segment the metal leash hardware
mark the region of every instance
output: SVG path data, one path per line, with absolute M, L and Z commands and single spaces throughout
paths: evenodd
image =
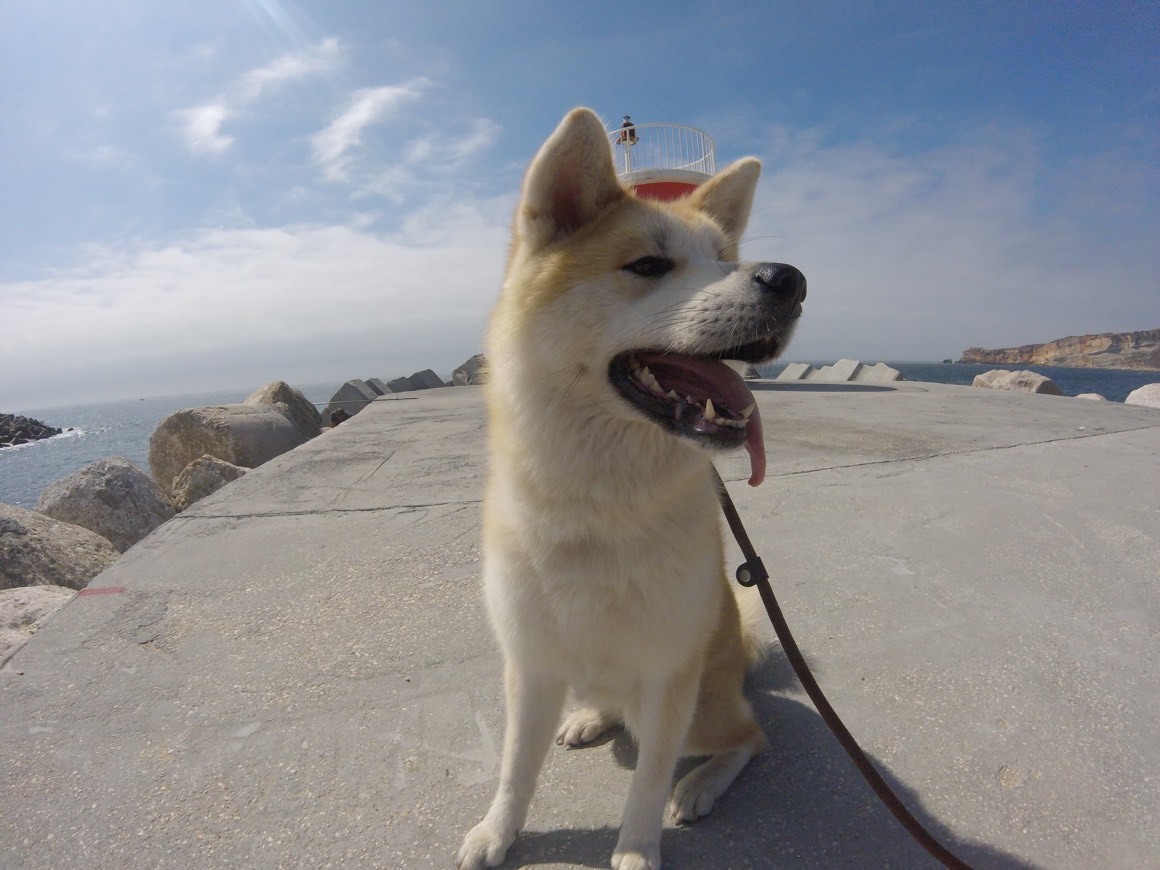
M 957 870 L 971 870 L 970 866 L 958 858 L 937 840 L 913 815 L 882 777 L 833 709 L 812 674 L 792 635 L 769 582 L 769 575 L 750 541 L 737 510 L 715 466 L 713 471 L 723 513 L 746 560 L 736 569 L 736 579 L 744 587 L 757 586 L 780 643 L 798 678 L 814 706 L 863 777 L 905 830 L 933 857 L 945 867 Z

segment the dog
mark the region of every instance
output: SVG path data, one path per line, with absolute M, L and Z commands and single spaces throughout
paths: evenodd
M 567 115 L 530 164 L 517 208 L 503 287 L 489 324 L 486 344 L 489 469 L 483 520 L 485 602 L 505 660 L 507 723 L 498 791 L 484 819 L 467 834 L 456 857 L 459 870 L 497 866 L 524 823 L 540 768 L 552 742 L 576 748 L 623 724 L 638 743 L 638 755 L 611 864 L 620 870 L 661 867 L 660 844 L 665 812 L 678 824 L 703 816 L 766 742 L 742 689 L 746 668 L 759 651 L 753 611 L 744 618 L 725 574 L 723 540 L 709 451 L 747 447 L 751 458 L 750 484 L 759 485 L 766 471 L 763 437 L 757 405 L 740 375 L 722 360 L 761 363 L 780 354 L 801 314 L 807 283 L 799 270 L 785 264 L 737 262 L 761 164 L 750 157 L 733 163 L 682 199 L 666 204 L 640 198 L 618 181 L 605 126 L 591 110 L 577 108 Z M 676 763 L 684 755 L 710 756 L 671 789 Z M 559 725 L 569 687 L 580 705 Z

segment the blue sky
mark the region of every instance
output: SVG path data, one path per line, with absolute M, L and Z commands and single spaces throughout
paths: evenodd
M 588 104 L 614 125 L 621 117 L 701 126 L 717 140 L 718 164 L 751 153 L 766 166 L 742 256 L 797 264 L 811 281 L 806 311 L 789 359 L 927 360 L 953 356 L 969 345 L 1006 346 L 1075 334 L 1160 327 L 1160 7 L 1153 3 L 657 3 L 374 2 L 5 0 L 0 10 L 0 410 L 220 388 L 396 376 L 429 366 L 444 375 L 481 347 L 484 321 L 501 279 L 510 216 L 523 167 L 569 107 Z

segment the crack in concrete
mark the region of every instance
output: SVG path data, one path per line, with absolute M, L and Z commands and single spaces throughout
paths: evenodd
M 768 474 L 767 478 L 780 478 L 805 475 L 828 471 L 912 462 L 918 462 L 950 456 L 960 456 L 1032 446 L 1037 446 L 1102 437 L 1110 437 L 1118 435 L 1160 428 L 1160 424 L 1151 424 L 1132 428 L 1070 435 L 1036 441 L 1020 442 L 1015 444 L 995 445 L 900 457 L 870 460 Z M 746 476 L 723 478 L 732 483 L 748 480 Z
M 403 513 L 430 508 L 454 506 L 460 508 L 482 504 L 482 498 L 477 499 L 411 504 L 405 504 L 367 507 L 261 511 L 252 513 L 216 514 L 201 513 L 187 516 L 182 513 L 176 516 L 169 522 L 203 520 L 236 520 L 327 515 L 332 514 L 345 514 L 398 512 Z

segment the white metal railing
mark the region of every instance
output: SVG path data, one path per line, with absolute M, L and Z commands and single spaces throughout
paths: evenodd
M 709 135 L 700 129 L 679 125 L 656 123 L 646 123 L 615 129 L 608 134 L 614 149 L 619 175 L 652 170 L 677 170 L 699 173 L 709 176 L 715 174 L 715 143 Z

